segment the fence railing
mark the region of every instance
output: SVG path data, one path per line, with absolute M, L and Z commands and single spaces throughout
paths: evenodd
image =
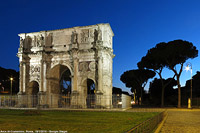
M 39 108 L 37 107 L 44 108 L 104 108 L 105 106 L 108 108 L 122 108 L 122 99 L 121 95 L 103 96 L 98 96 L 93 94 L 91 95 L 92 94 L 85 96 L 80 97 L 82 96 L 64 95 L 11 95 L 0 95 L 0 106 L 1 108 L 5 107 L 9 107 L 28 108 Z
M 157 126 L 164 118 L 167 114 L 167 113 L 168 112 L 164 111 L 155 116 L 143 122 L 138 125 L 127 131 L 127 133 L 149 133 L 153 132 L 153 131 Z
M 195 108 L 200 108 L 200 98 L 193 98 L 192 101 L 192 107 Z

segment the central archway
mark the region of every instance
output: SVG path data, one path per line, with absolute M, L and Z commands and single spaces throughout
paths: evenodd
M 71 94 L 71 74 L 69 69 L 68 69 L 65 71 L 64 72 L 61 76 L 60 81 L 60 94 L 69 95 Z
M 60 82 L 60 96 L 61 94 L 60 98 L 59 105 L 61 107 L 70 107 L 71 99 L 71 74 L 69 69 L 65 70 L 61 75 Z
M 67 66 L 58 64 L 58 65 L 55 66 L 50 70 L 48 79 L 48 83 L 50 95 L 50 99 L 49 103 L 51 107 L 66 107 L 70 106 L 70 95 L 72 90 L 71 89 L 71 75 L 72 75 L 70 70 Z

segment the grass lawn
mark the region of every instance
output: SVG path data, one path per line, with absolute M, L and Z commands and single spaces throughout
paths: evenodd
M 147 112 L 149 113 L 141 112 L 80 112 L 58 111 L 41 111 L 41 115 L 28 115 L 24 113 L 26 111 L 22 110 L 9 110 L 1 109 L 0 112 L 0 131 L 9 131 L 7 130 L 19 131 L 32 130 L 30 131 L 42 130 L 49 131 L 49 130 L 53 131 L 57 131 L 62 130 L 60 131 L 77 132 L 124 132 L 145 120 L 154 116 L 159 113 L 155 113 Z

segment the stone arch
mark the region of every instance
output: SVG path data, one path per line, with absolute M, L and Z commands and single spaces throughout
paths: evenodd
M 59 64 L 57 65 L 56 65 L 52 68 L 50 70 L 48 74 L 48 78 L 47 78 L 48 80 L 49 92 L 53 94 L 60 94 L 60 81 L 62 76 L 65 71 L 69 70 L 70 74 L 70 78 L 72 73 L 71 70 L 68 66 Z
M 84 79 L 82 83 L 82 87 L 85 97 L 86 103 L 86 107 L 89 108 L 94 108 L 96 103 L 96 98 L 95 94 L 97 86 L 95 82 L 95 80 L 89 78 L 85 78 L 87 79 Z
M 62 80 L 62 76 L 66 71 L 70 74 L 68 75 L 71 80 L 71 73 L 70 69 L 67 66 L 59 64 L 57 65 L 56 65 L 52 68 L 50 70 L 48 74 L 47 80 L 48 90 L 47 90 L 49 93 L 51 100 L 49 102 L 50 106 L 53 107 L 62 107 L 66 105 L 66 102 L 67 101 L 67 104 L 70 105 L 70 100 L 66 101 L 66 97 L 63 93 L 61 93 L 62 91 L 61 90 L 60 81 Z M 72 86 L 72 83 L 71 84 Z
M 62 94 L 67 95 L 65 94 L 70 95 L 71 93 L 72 86 L 70 85 L 72 85 L 71 81 L 72 83 L 71 74 L 71 73 L 69 69 L 66 70 L 61 73 L 60 80 L 60 90 L 61 90 L 60 94 Z
M 66 66 L 70 71 L 71 75 L 75 74 L 73 72 L 73 68 L 70 63 L 54 63 L 56 64 L 52 64 L 50 70 L 54 69 L 55 67 L 59 65 Z M 50 73 L 49 72 L 49 74 L 50 74 Z
M 96 85 L 94 81 L 90 79 L 87 79 L 87 92 L 88 96 L 90 94 L 95 94 Z
M 28 83 L 28 88 L 26 93 L 28 94 L 28 100 L 27 98 L 28 106 L 31 107 L 37 107 L 38 105 L 38 99 L 39 87 L 39 83 L 36 81 L 32 81 Z
M 28 83 L 28 87 L 27 92 L 28 95 L 37 95 L 39 91 L 39 83 L 36 81 L 32 81 Z
M 88 79 L 92 80 L 95 84 L 96 86 L 96 81 L 94 76 L 89 76 L 89 73 L 88 76 L 86 78 L 82 78 L 81 83 L 82 86 L 87 80 Z

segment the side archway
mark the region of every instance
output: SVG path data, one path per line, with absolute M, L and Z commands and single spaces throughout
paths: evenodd
M 38 99 L 39 85 L 37 81 L 32 81 L 30 82 L 29 82 L 27 91 L 28 99 L 28 106 L 31 107 L 37 107 L 38 103 Z
M 95 97 L 96 86 L 95 82 L 91 79 L 87 78 L 88 79 L 85 79 L 82 85 L 83 88 L 84 86 L 83 90 L 84 88 L 84 92 L 86 97 L 85 101 L 86 99 L 86 107 L 89 108 L 95 108 L 96 102 L 96 95 Z
M 30 83 L 29 81 L 27 93 L 29 95 L 37 95 L 39 91 L 39 85 L 37 81 L 31 81 Z

